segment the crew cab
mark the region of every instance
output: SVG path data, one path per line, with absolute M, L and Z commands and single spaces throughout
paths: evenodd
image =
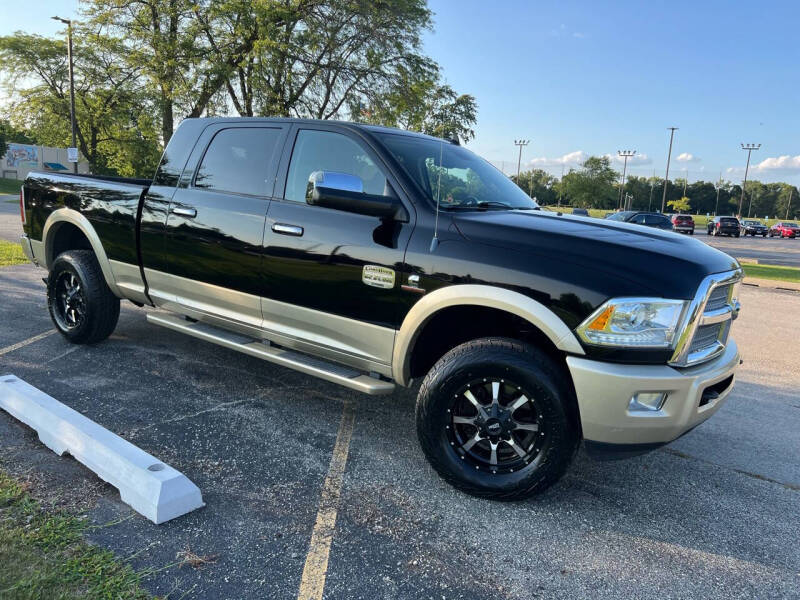
M 419 383 L 415 425 L 424 454 L 443 479 L 470 494 L 499 499 L 521 498 L 544 490 L 565 472 L 582 440 L 590 455 L 605 458 L 639 454 L 669 442 L 715 414 L 731 391 L 741 355 L 729 332 L 740 307 L 736 296 L 743 272 L 735 259 L 707 245 L 667 231 L 538 210 L 535 202 L 499 170 L 456 143 L 402 130 L 340 122 L 257 118 L 184 119 L 170 140 L 152 181 L 32 172 L 20 192 L 24 249 L 29 259 L 46 270 L 47 303 L 54 324 L 66 339 L 77 344 L 98 344 L 115 330 L 122 300 L 164 310 L 145 312 L 149 322 L 368 394 L 379 395 Z
M 695 223 L 691 215 L 674 214 L 671 218 L 673 231 L 694 235 Z
M 716 216 L 707 222 L 707 234 L 715 236 L 726 235 L 736 237 L 740 237 L 741 229 L 739 221 L 736 217 L 728 216 Z
M 749 219 L 741 221 L 741 231 L 745 236 L 750 235 L 754 237 L 758 234 L 765 238 L 769 230 L 767 227 L 758 220 Z
M 769 228 L 769 236 L 772 237 L 774 236 L 792 238 L 800 237 L 800 227 L 797 223 L 791 222 L 778 222 Z

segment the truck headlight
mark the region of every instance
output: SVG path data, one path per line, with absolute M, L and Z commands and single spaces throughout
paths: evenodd
M 578 327 L 577 332 L 584 342 L 594 345 L 633 348 L 659 348 L 668 349 L 673 347 L 678 337 L 683 315 L 688 302 L 680 300 L 669 300 L 654 298 L 620 298 L 607 301 L 591 315 Z

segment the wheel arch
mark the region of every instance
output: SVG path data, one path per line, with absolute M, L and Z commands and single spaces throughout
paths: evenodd
M 101 241 L 94 228 L 86 217 L 76 210 L 68 208 L 61 208 L 52 212 L 48 217 L 43 228 L 42 239 L 44 246 L 45 266 L 49 272 L 57 255 L 56 250 L 62 251 L 72 249 L 84 249 L 81 245 L 70 244 L 65 248 L 61 248 L 59 241 L 64 239 L 65 235 L 72 236 L 75 229 L 81 234 L 89 246 L 95 255 L 107 284 L 115 296 L 122 297 L 113 274 L 111 264 L 104 249 Z
M 411 370 L 412 358 L 420 335 L 431 320 L 444 311 L 456 307 L 481 307 L 498 311 L 522 319 L 538 330 L 554 347 L 563 352 L 580 355 L 585 354 L 577 338 L 565 323 L 549 308 L 537 301 L 512 290 L 479 284 L 464 284 L 444 287 L 427 294 L 414 305 L 405 318 L 396 336 L 393 353 L 392 368 L 393 378 L 401 385 L 408 386 L 411 380 Z

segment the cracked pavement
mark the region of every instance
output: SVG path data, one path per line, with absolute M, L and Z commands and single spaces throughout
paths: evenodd
M 39 443 L 33 432 L 0 411 L 0 468 L 32 483 L 32 492 L 47 505 L 82 512 L 96 525 L 89 537 L 145 573 L 144 585 L 152 592 L 170 598 L 295 598 L 345 400 L 353 403 L 355 422 L 325 586 L 325 598 L 447 598 L 800 598 L 800 553 L 796 550 L 800 523 L 800 367 L 800 339 L 792 327 L 800 311 L 800 293 L 744 287 L 742 315 L 733 328 L 744 358 L 736 388 L 726 405 L 710 420 L 662 450 L 626 461 L 597 463 L 580 452 L 566 477 L 542 496 L 525 502 L 496 503 L 465 496 L 441 481 L 425 462 L 414 435 L 414 390 L 402 390 L 389 397 L 370 397 L 145 323 L 145 311 L 124 302 L 119 325 L 110 339 L 95 347 L 75 347 L 55 334 L 0 356 L 0 372 L 15 374 L 185 473 L 201 488 L 207 507 L 157 527 L 120 502 L 118 492 L 69 457 L 59 458 Z M 51 329 L 40 271 L 29 265 L 0 269 L 0 349 Z M 187 549 L 201 556 L 217 555 L 217 561 L 197 568 L 179 567 L 177 555 Z

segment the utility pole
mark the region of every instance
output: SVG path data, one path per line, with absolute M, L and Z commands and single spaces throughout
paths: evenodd
M 624 209 L 623 196 L 623 191 L 625 183 L 627 164 L 628 158 L 634 156 L 636 152 L 635 150 L 621 150 L 617 152 L 619 156 L 624 158 L 624 167 L 620 186 L 620 190 L 619 207 Z
M 751 213 L 753 196 L 754 196 L 755 192 L 754 192 L 750 194 L 749 202 L 748 211 L 747 217 L 750 218 Z
M 673 143 L 674 131 L 678 129 L 677 127 L 670 127 L 669 130 L 671 131 L 666 170 L 664 187 L 662 199 L 661 212 L 662 214 L 664 212 L 665 208 L 667 192 L 667 188 L 669 183 L 669 169 L 671 156 L 671 152 Z
M 717 216 L 720 191 L 722 182 L 722 171 L 720 171 L 720 175 L 718 183 L 716 193 L 716 202 L 715 207 L 714 216 Z
M 793 192 L 794 187 L 790 188 L 790 194 L 785 217 L 785 220 L 788 219 L 790 207 L 791 205 L 793 193 Z
M 741 148 L 748 151 L 748 154 L 746 168 L 743 185 L 742 186 L 742 192 L 739 205 L 738 214 L 740 217 L 742 209 L 745 194 L 745 190 L 749 168 L 750 157 L 753 150 L 758 150 L 762 144 L 755 144 L 751 143 L 747 144 L 742 143 Z
M 514 140 L 514 144 L 519 147 L 518 165 L 517 172 L 517 183 L 519 183 L 521 160 L 522 149 L 530 143 L 530 140 L 525 140 L 521 139 L 519 140 Z
M 70 88 L 70 113 L 71 125 L 72 147 L 77 149 L 77 131 L 75 111 L 74 79 L 73 66 L 72 24 L 71 20 L 61 18 L 53 15 L 52 19 L 59 21 L 67 25 L 68 43 L 68 69 Z M 78 161 L 73 164 L 74 173 L 78 174 Z

